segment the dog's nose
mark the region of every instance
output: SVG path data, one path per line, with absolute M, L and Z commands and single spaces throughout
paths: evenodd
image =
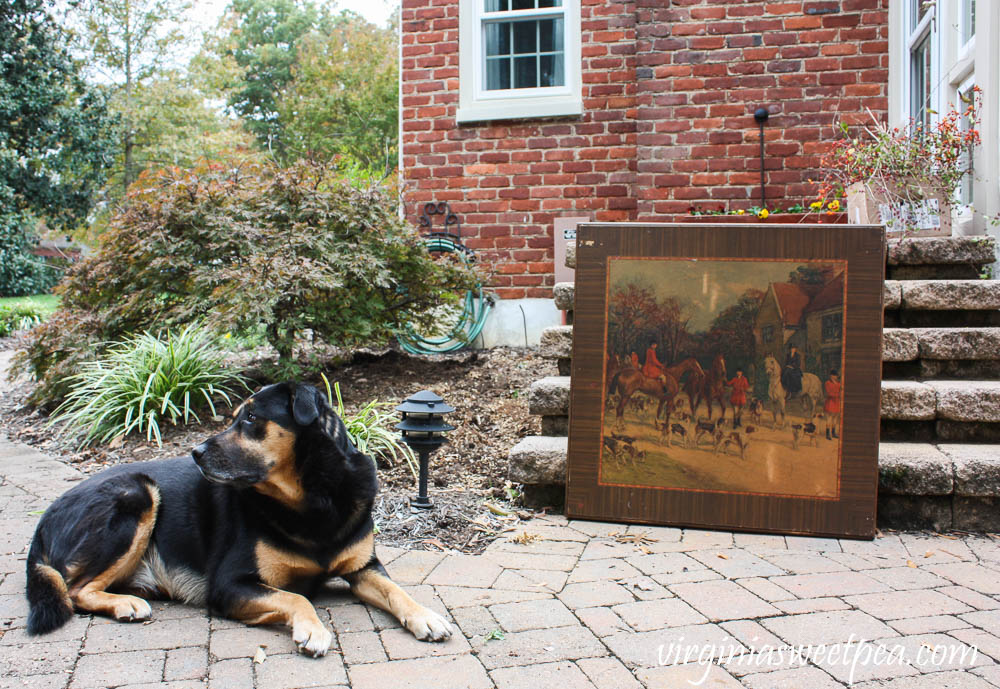
M 196 462 L 200 461 L 206 450 L 206 443 L 201 443 L 192 449 L 191 453 L 193 457 Z

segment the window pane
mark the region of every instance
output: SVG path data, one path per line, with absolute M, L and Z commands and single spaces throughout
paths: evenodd
M 927 2 L 927 0 L 910 0 L 911 8 L 911 23 L 910 30 L 913 31 L 933 5 L 933 2 Z
M 513 0 L 512 5 L 512 10 L 517 10 L 536 9 L 535 0 Z
M 562 0 L 538 0 L 538 8 L 561 7 L 562 5 Z
M 485 0 L 485 12 L 508 11 L 509 8 L 508 0 Z
M 563 18 L 557 19 L 539 20 L 539 52 L 559 52 L 563 51 Z
M 510 23 L 505 22 L 503 23 L 492 23 L 486 24 L 486 55 L 489 56 L 510 54 Z
M 515 58 L 514 62 L 515 80 L 514 88 L 533 88 L 538 86 L 537 79 L 538 60 L 535 56 L 525 57 Z
M 510 58 L 495 58 L 486 60 L 486 90 L 505 90 L 511 88 L 510 77 Z
M 967 43 L 975 34 L 975 0 L 963 0 L 963 22 L 962 29 L 963 43 Z
M 565 82 L 563 61 L 564 62 L 563 54 L 556 54 L 554 55 L 544 55 L 540 57 L 540 86 L 544 87 L 555 86 L 562 86 Z
M 931 44 L 929 35 L 914 50 L 911 57 L 911 114 L 916 126 L 925 128 L 930 125 L 929 117 L 931 90 L 930 78 L 931 68 Z
M 517 22 L 513 24 L 514 42 L 514 53 L 518 54 L 533 53 L 537 52 L 537 44 L 536 39 L 538 21 L 526 21 L 524 22 Z

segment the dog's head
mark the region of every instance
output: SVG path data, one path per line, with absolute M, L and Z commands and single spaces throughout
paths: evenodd
M 192 456 L 204 476 L 212 482 L 228 484 L 238 487 L 251 487 L 292 507 L 300 506 L 304 499 L 303 475 L 307 461 L 322 461 L 327 464 L 341 464 L 359 453 L 348 438 L 343 423 L 328 404 L 324 396 L 312 386 L 293 383 L 282 383 L 264 387 L 241 404 L 234 412 L 232 426 L 192 448 Z M 336 473 L 341 467 L 331 466 L 327 469 Z

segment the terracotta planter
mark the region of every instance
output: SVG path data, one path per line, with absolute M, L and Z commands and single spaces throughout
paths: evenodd
M 845 212 L 829 212 L 824 211 L 809 213 L 772 213 L 766 219 L 762 219 L 753 214 L 748 213 L 743 215 L 700 215 L 682 216 L 678 222 L 707 223 L 770 224 L 845 224 L 849 221 Z
M 923 204 L 911 204 L 892 200 L 872 189 L 863 183 L 855 183 L 846 189 L 848 222 L 852 224 L 886 224 L 886 236 L 950 236 L 952 232 L 951 208 L 942 194 L 924 193 L 926 200 Z

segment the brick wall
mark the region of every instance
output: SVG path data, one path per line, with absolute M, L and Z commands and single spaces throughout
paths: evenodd
M 887 0 L 762 1 L 722 0 L 629 0 L 621 2 L 581 1 L 584 114 L 580 117 L 458 125 L 458 0 L 402 0 L 402 157 L 406 212 L 415 224 L 425 201 L 447 201 L 462 220 L 467 243 L 491 269 L 494 290 L 503 298 L 551 297 L 553 265 L 552 222 L 558 216 L 586 216 L 598 221 L 668 221 L 691 208 L 745 208 L 759 203 L 759 129 L 751 114 L 765 105 L 771 114 L 765 129 L 767 198 L 782 205 L 813 200 L 820 150 L 833 136 L 836 121 L 864 122 L 868 109 L 883 119 L 887 108 L 888 51 Z

